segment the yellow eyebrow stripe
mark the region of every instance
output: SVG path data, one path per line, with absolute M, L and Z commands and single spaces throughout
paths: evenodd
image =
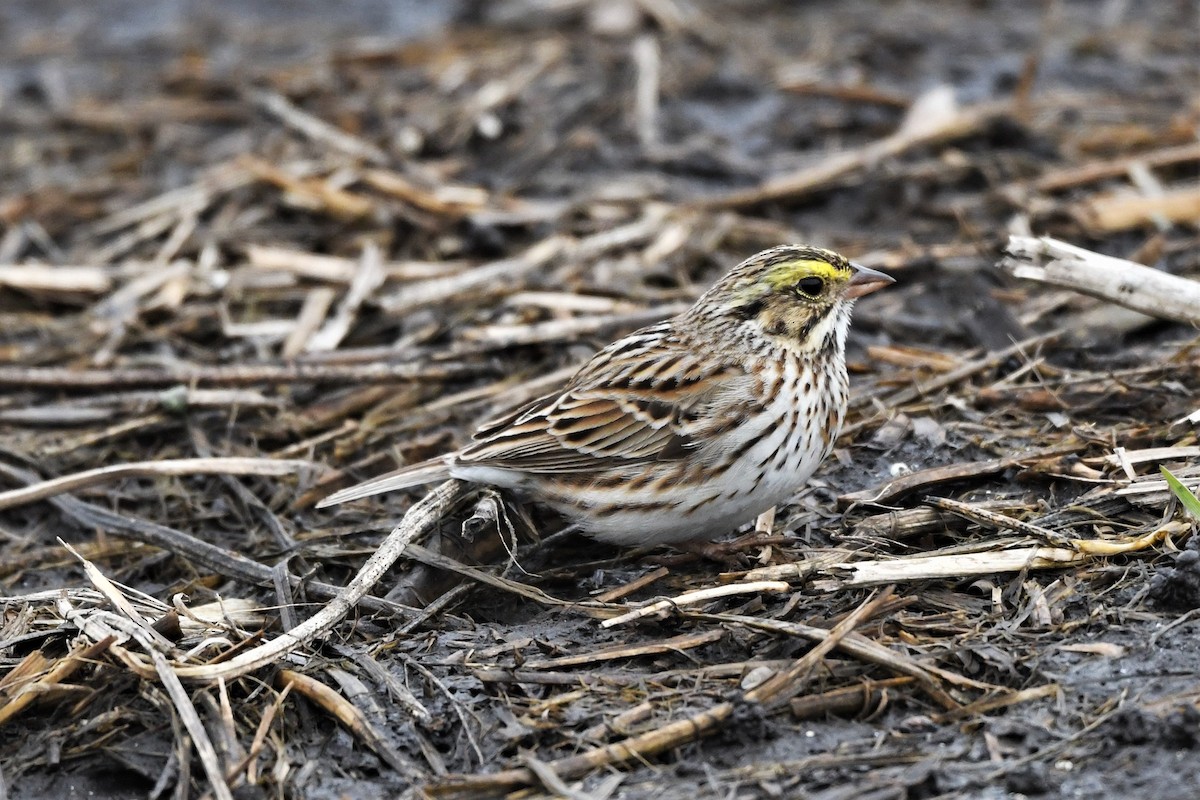
M 837 281 L 845 278 L 845 270 L 841 270 L 826 261 L 815 259 L 807 259 L 785 262 L 772 267 L 765 276 L 765 281 L 773 290 L 782 290 L 797 283 L 801 278 L 814 276 L 824 278 L 830 281 Z

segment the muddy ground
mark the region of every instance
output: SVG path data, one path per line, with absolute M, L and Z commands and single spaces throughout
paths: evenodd
M 996 270 L 1009 233 L 1045 235 L 1199 279 L 1200 6 L 1193 2 L 551 2 L 186 2 L 9 2 L 0 8 L 0 490 L 113 464 L 230 456 L 309 460 L 286 474 L 116 476 L 35 501 L 0 501 L 4 627 L 0 637 L 0 798 L 218 797 L 179 710 L 194 707 L 233 797 L 329 798 L 440 794 L 660 798 L 1196 797 L 1200 791 L 1200 586 L 1195 523 L 1158 484 L 1158 463 L 1195 478 L 1199 373 L 1195 330 Z M 734 567 L 661 549 L 628 553 L 569 536 L 522 548 L 504 576 L 543 595 L 473 577 L 430 614 L 416 610 L 446 587 L 402 562 L 332 634 L 230 682 L 186 681 L 183 705 L 80 620 L 115 608 L 58 540 L 74 546 L 153 620 L 171 616 L 162 603 L 247 599 L 262 610 L 203 644 L 182 634 L 164 651 L 173 665 L 217 663 L 317 611 L 349 579 L 420 493 L 316 511 L 314 501 L 330 491 L 464 442 L 476 420 L 541 390 L 612 338 L 674 311 L 747 254 L 782 241 L 813 241 L 892 272 L 898 285 L 859 303 L 849 351 L 855 399 L 836 455 Z M 932 510 L 927 495 L 958 500 L 1081 539 L 1153 538 L 1135 550 L 1060 565 L 893 582 L 890 596 L 833 572 L 792 578 L 784 594 L 740 595 L 606 630 L 619 605 L 754 579 L 752 571 L 818 559 L 887 560 L 1028 546 L 1027 531 Z M 785 670 L 813 646 L 789 622 L 829 629 L 866 603 L 857 633 L 892 650 L 909 668 L 835 648 L 805 678 L 800 702 L 769 711 L 745 699 L 762 670 Z M 569 759 L 658 731 L 669 746 L 580 766 Z M 559 524 L 539 509 L 508 509 L 513 531 L 551 533 Z M 669 727 L 727 705 L 732 710 L 700 735 Z M 470 497 L 442 527 L 450 537 L 474 508 Z M 505 559 L 442 547 L 481 568 Z M 310 677 L 340 701 L 292 682 L 291 673 Z M 496 540 L 496 524 L 470 528 Z

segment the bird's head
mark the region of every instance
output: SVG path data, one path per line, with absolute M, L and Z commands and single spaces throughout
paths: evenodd
M 805 351 L 819 350 L 834 344 L 829 337 L 836 337 L 839 345 L 844 338 L 854 300 L 895 282 L 890 276 L 854 263 L 832 251 L 804 245 L 784 245 L 760 252 L 738 265 L 697 303 L 697 310 L 704 308 L 724 318 L 757 325 L 769 337 L 790 348 Z

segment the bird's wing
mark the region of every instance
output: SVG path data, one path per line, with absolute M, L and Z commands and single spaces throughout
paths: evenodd
M 549 395 L 481 426 L 473 442 L 455 457 L 458 464 L 487 466 L 538 473 L 583 472 L 645 462 L 683 458 L 721 430 L 728 429 L 730 421 L 720 412 L 732 399 L 749 396 L 750 377 L 741 363 L 714 357 L 713 353 L 690 351 L 668 336 L 669 329 L 659 327 L 620 340 L 602 351 L 577 374 L 562 392 Z

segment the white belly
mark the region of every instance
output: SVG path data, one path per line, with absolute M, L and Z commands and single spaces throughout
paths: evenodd
M 828 455 L 844 417 L 847 389 L 844 368 L 814 372 L 795 358 L 784 359 L 784 373 L 765 412 L 696 451 L 684 461 L 654 462 L 625 467 L 620 475 L 612 471 L 589 484 L 572 483 L 564 489 L 552 474 L 534 474 L 475 464 L 450 464 L 450 473 L 461 479 L 518 490 L 557 509 L 596 539 L 622 545 L 649 545 L 710 538 L 731 532 L 764 511 L 792 497 Z
M 775 505 L 784 502 L 799 490 L 829 453 L 843 419 L 846 399 L 844 378 L 832 378 L 834 385 L 814 383 L 814 391 L 803 392 L 804 378 L 801 367 L 791 362 L 781 386 L 768 409 L 767 420 L 755 419 L 729 435 L 729 441 L 721 443 L 726 454 L 739 451 L 750 438 L 758 440 L 725 470 L 711 470 L 711 477 L 687 489 L 674 508 L 651 511 L 647 507 L 663 497 L 650 492 L 627 493 L 628 512 L 580 518 L 579 523 L 595 538 L 623 545 L 644 545 L 708 538 L 728 533 Z

